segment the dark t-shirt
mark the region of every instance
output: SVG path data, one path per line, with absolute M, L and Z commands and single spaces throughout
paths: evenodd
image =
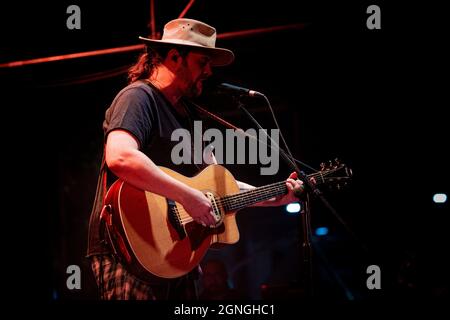
M 193 109 L 187 109 L 190 117 L 183 117 L 178 114 L 175 109 L 160 91 L 147 82 L 137 81 L 119 92 L 106 112 L 103 127 L 105 134 L 105 141 L 110 132 L 117 129 L 126 130 L 134 136 L 139 144 L 139 149 L 148 156 L 156 165 L 167 167 L 187 176 L 194 176 L 204 164 L 198 166 L 194 164 L 183 164 L 175 165 L 171 159 L 172 148 L 180 142 L 171 140 L 172 131 L 181 128 L 189 129 L 193 138 L 193 121 L 199 118 Z M 100 215 L 104 194 L 100 175 L 97 186 L 97 192 L 89 224 L 89 234 L 87 256 L 110 253 L 110 250 L 101 238 L 99 214 Z M 107 168 L 108 186 L 117 179 Z

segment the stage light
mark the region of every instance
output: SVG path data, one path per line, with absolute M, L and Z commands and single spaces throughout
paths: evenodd
M 433 201 L 436 203 L 445 203 L 447 199 L 447 195 L 443 193 L 436 193 L 433 197 Z
M 301 211 L 301 207 L 300 203 L 291 203 L 287 205 L 286 206 L 286 211 L 289 213 L 299 213 Z
M 326 227 L 320 227 L 315 230 L 315 234 L 318 236 L 324 236 L 328 234 L 328 228 Z

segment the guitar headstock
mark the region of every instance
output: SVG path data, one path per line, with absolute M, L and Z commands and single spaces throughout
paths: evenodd
M 308 175 L 308 177 L 313 178 L 317 185 L 322 184 L 326 184 L 330 186 L 333 186 L 339 190 L 346 186 L 350 182 L 352 175 L 352 170 L 346 165 L 336 158 L 327 162 L 322 162 L 320 165 L 320 171 L 312 174 Z

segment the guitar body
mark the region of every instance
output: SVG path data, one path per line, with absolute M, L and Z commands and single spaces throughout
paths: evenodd
M 223 221 L 220 225 L 214 228 L 205 227 L 193 221 L 182 223 L 191 219 L 180 204 L 171 201 L 160 195 L 138 189 L 118 179 L 110 188 L 105 199 L 105 207 L 110 219 L 107 223 L 108 231 L 114 249 L 126 266 L 139 277 L 151 281 L 156 281 L 161 278 L 175 278 L 186 274 L 198 265 L 210 246 L 236 243 L 239 239 L 239 233 L 235 218 L 235 212 L 221 212 Z M 232 174 L 226 169 L 219 165 L 211 165 L 192 178 L 177 173 L 169 169 L 161 167 L 164 172 L 176 179 L 196 189 L 221 197 L 226 195 L 239 193 L 239 188 Z

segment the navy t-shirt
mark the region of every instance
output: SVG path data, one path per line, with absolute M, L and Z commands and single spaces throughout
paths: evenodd
M 167 167 L 187 176 L 194 176 L 204 165 L 194 165 L 192 159 L 191 164 L 183 164 L 175 165 L 171 159 L 172 148 L 180 142 L 171 140 L 172 132 L 176 129 L 183 128 L 191 131 L 191 139 L 193 135 L 193 121 L 198 119 L 198 115 L 192 109 L 188 109 L 189 117 L 179 115 L 174 108 L 161 92 L 149 83 L 142 81 L 138 81 L 127 86 L 119 92 L 106 112 L 103 127 L 105 135 L 105 143 L 108 134 L 112 131 L 118 129 L 126 130 L 135 137 L 139 144 L 139 149 L 149 157 L 156 165 Z M 101 177 L 99 177 L 96 196 L 90 219 L 87 256 L 110 253 L 109 249 L 100 238 L 100 224 L 99 217 L 104 196 L 102 186 Z M 117 179 L 111 171 L 107 169 L 108 186 Z

